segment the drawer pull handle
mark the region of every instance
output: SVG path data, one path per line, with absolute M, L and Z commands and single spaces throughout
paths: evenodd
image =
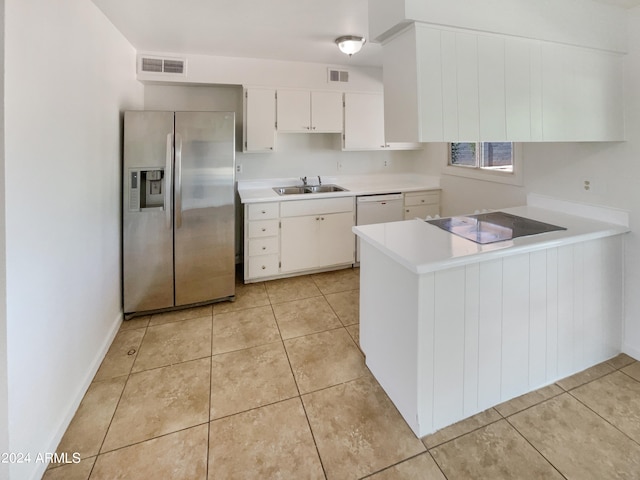
M 263 270 L 267 269 L 265 268 L 267 267 L 263 265 L 261 268 Z
M 266 228 L 262 228 L 261 231 L 264 232 L 266 231 Z
M 264 210 L 261 211 L 262 214 L 266 214 L 266 211 Z
M 264 245 L 262 248 L 263 251 L 267 249 L 266 248 Z

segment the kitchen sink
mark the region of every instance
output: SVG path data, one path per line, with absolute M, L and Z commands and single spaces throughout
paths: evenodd
M 307 192 L 305 192 L 305 187 L 300 187 L 292 186 L 290 187 L 276 187 L 272 189 L 279 195 L 302 194 Z
M 301 194 L 320 193 L 326 193 L 347 191 L 347 189 L 334 184 L 329 184 L 325 185 L 303 186 L 276 187 L 272 189 L 279 195 Z
M 323 185 L 309 186 L 305 187 L 305 193 L 317 193 L 338 192 L 345 191 L 347 190 L 337 185 L 331 184 Z

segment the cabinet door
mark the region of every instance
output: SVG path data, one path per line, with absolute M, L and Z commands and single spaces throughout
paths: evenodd
M 368 150 L 381 149 L 385 147 L 384 130 L 384 114 L 383 97 L 379 94 L 353 93 L 344 93 L 344 150 Z
M 309 132 L 311 129 L 310 119 L 311 115 L 310 91 L 306 90 L 278 90 L 277 95 L 277 119 L 279 132 Z
M 575 116 L 575 137 L 579 140 L 591 140 L 595 141 L 624 140 L 624 110 L 622 98 L 622 64 L 619 55 L 582 49 L 578 50 L 573 56 L 574 66 L 573 84 Z
M 567 46 L 544 43 L 541 45 L 542 63 L 542 75 L 543 137 L 544 141 L 565 141 L 570 139 L 570 133 L 573 127 L 567 123 L 574 118 L 569 108 L 572 103 L 568 100 L 572 97 L 571 86 L 572 73 L 571 68 L 572 59 Z
M 505 42 L 505 92 L 506 130 L 507 138 L 511 141 L 532 141 L 531 131 L 533 92 L 531 82 L 532 42 L 524 39 L 508 38 Z
M 477 39 L 477 35 L 464 33 L 456 33 L 456 59 L 457 81 L 458 112 L 458 141 L 474 141 L 480 138 L 479 119 L 478 47 Z
M 341 92 L 311 92 L 311 113 L 312 123 L 311 128 L 313 132 L 326 133 L 341 133 L 343 129 L 343 101 Z
M 429 95 L 419 95 L 420 135 L 419 139 L 423 142 L 441 142 L 443 138 L 443 78 L 441 36 L 441 31 L 417 25 L 417 50 L 420 54 L 417 58 L 417 72 L 419 80 L 419 87 Z M 406 75 L 406 71 L 400 71 L 397 75 Z M 387 136 L 386 141 L 392 140 Z
M 276 106 L 275 89 L 253 88 L 247 88 L 245 92 L 244 125 L 244 152 L 258 152 L 271 151 L 275 150 L 275 138 Z
M 341 213 L 320 215 L 320 221 L 318 233 L 318 267 L 350 263 L 354 263 L 355 245 L 355 236 L 352 231 L 354 224 L 353 212 L 345 212 Z
M 501 37 L 479 35 L 478 40 L 478 73 L 479 105 L 479 116 L 480 140 L 493 142 L 500 141 L 506 141 L 506 116 L 505 93 L 505 40 Z
M 352 231 L 354 224 L 353 212 L 341 212 L 343 213 L 323 214 L 295 217 L 281 218 L 281 272 L 285 273 L 325 267 L 335 265 L 353 263 L 355 248 L 355 237 Z
M 440 42 L 441 49 L 442 89 L 442 110 L 443 140 L 446 142 L 452 141 L 456 142 L 460 140 L 458 125 L 458 100 L 456 48 L 456 36 L 455 32 L 449 31 L 442 31 Z M 426 96 L 430 95 L 430 92 L 422 92 Z
M 317 265 L 317 232 L 320 215 L 314 215 L 310 216 L 281 218 L 281 239 L 280 254 L 281 267 L 280 269 L 283 273 L 315 268 Z

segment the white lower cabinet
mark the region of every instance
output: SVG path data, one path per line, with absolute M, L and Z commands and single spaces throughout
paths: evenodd
M 250 258 L 247 266 L 248 278 L 270 277 L 278 274 L 278 254 L 266 255 Z
M 286 218 L 281 219 L 281 272 L 290 272 L 319 268 L 336 265 L 353 263 L 355 239 L 351 229 L 354 225 L 353 212 L 335 213 Z
M 245 205 L 245 278 L 259 278 L 277 275 L 279 270 L 279 206 L 277 202 L 270 203 Z
M 440 191 L 419 191 L 405 193 L 404 202 L 404 220 L 410 220 L 416 218 L 424 219 L 428 216 L 432 217 L 440 214 Z
M 301 200 L 245 205 L 245 282 L 257 281 L 262 279 L 289 276 L 293 274 L 352 264 L 355 260 L 355 237 L 351 229 L 355 224 L 355 204 L 354 197 L 336 197 L 320 199 Z
M 353 263 L 355 259 L 355 237 L 351 229 L 355 224 L 355 213 L 353 196 L 338 198 L 284 202 L 281 206 L 281 272 L 287 273 Z

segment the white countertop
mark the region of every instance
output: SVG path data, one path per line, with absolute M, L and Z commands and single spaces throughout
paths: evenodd
M 439 177 L 415 174 L 372 174 L 370 175 L 358 175 L 322 177 L 322 184 L 335 184 L 348 190 L 347 191 L 326 193 L 308 194 L 278 195 L 272 187 L 293 186 L 298 186 L 302 184 L 299 178 L 278 178 L 259 180 L 238 181 L 238 191 L 242 204 L 253 203 L 307 199 L 351 196 L 429 190 L 440 189 Z M 308 184 L 313 185 L 317 184 L 317 177 L 309 177 Z
M 501 209 L 501 211 L 567 228 L 567 230 L 516 238 L 511 240 L 482 245 L 450 233 L 419 219 L 405 221 L 353 227 L 353 231 L 364 241 L 370 244 L 413 272 L 421 274 L 500 257 L 567 245 L 624 233 L 631 231 L 627 226 L 599 221 L 546 209 L 528 206 Z

